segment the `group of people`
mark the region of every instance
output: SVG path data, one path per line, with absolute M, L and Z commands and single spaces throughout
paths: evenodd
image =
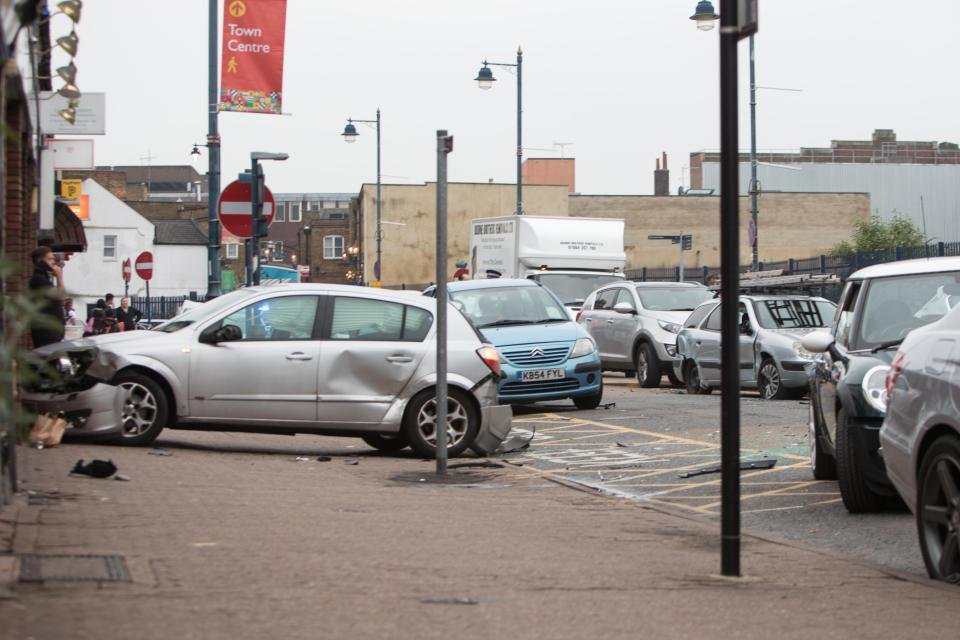
M 50 247 L 40 246 L 31 253 L 34 269 L 27 288 L 39 303 L 37 316 L 31 323 L 31 336 L 35 348 L 64 340 L 65 326 L 77 326 L 78 321 L 72 298 L 66 298 L 62 268 Z M 121 298 L 119 307 L 115 308 L 113 293 L 107 293 L 104 298 L 98 299 L 92 313 L 84 325 L 83 337 L 135 329 L 143 315 L 139 310 L 131 306 L 128 297 Z

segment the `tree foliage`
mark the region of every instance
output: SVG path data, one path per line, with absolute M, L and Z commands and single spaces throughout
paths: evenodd
M 865 220 L 856 221 L 851 239 L 836 244 L 830 251 L 830 255 L 848 255 L 859 252 L 872 252 L 899 247 L 911 247 L 922 246 L 926 240 L 923 234 L 911 220 L 901 215 L 897 215 L 889 221 L 884 221 L 878 216 L 872 216 Z

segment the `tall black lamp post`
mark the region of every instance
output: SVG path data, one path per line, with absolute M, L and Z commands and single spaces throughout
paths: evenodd
M 497 63 L 484 60 L 476 78 L 480 89 L 489 90 L 496 80 L 489 66 L 516 68 L 517 84 L 517 116 L 516 181 L 516 215 L 524 214 L 522 202 L 522 79 L 522 64 L 523 58 L 522 49 L 518 47 L 516 63 Z
M 721 378 L 723 382 L 721 402 L 721 574 L 727 576 L 740 576 L 740 460 L 739 335 L 739 181 L 738 177 L 739 163 L 737 86 L 738 68 L 738 40 L 757 32 L 757 0 L 721 0 L 720 23 L 720 144 L 721 292 Z M 717 19 L 710 0 L 700 0 L 692 18 L 702 30 Z
M 381 112 L 378 107 L 375 120 L 349 119 L 341 135 L 347 143 L 355 142 L 359 134 L 353 123 L 362 123 L 375 124 L 376 137 L 376 229 L 375 233 L 376 251 L 376 261 L 374 265 L 374 275 L 376 282 L 373 286 L 378 286 L 382 278 L 382 226 L 381 171 Z

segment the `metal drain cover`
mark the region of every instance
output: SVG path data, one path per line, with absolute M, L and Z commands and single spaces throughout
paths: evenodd
M 20 563 L 19 582 L 65 581 L 70 582 L 129 582 L 131 579 L 122 556 L 114 555 L 71 555 L 63 554 L 51 555 L 25 554 L 19 556 Z

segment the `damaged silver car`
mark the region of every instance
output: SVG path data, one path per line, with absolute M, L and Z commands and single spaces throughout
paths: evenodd
M 110 334 L 50 345 L 37 350 L 60 374 L 23 389 L 23 403 L 36 411 L 64 411 L 73 426 L 69 434 L 108 437 L 123 445 L 147 445 L 165 428 L 173 428 L 287 434 L 305 433 L 359 437 L 378 450 L 393 451 L 409 446 L 422 456 L 434 456 L 437 433 L 435 299 L 364 287 L 299 283 L 237 290 L 194 308 L 151 330 Z M 452 305 L 448 313 L 448 454 L 455 457 L 469 447 L 481 454 L 492 451 L 508 435 L 511 422 L 511 407 L 497 404 L 496 387 L 501 374 L 499 355 Z

